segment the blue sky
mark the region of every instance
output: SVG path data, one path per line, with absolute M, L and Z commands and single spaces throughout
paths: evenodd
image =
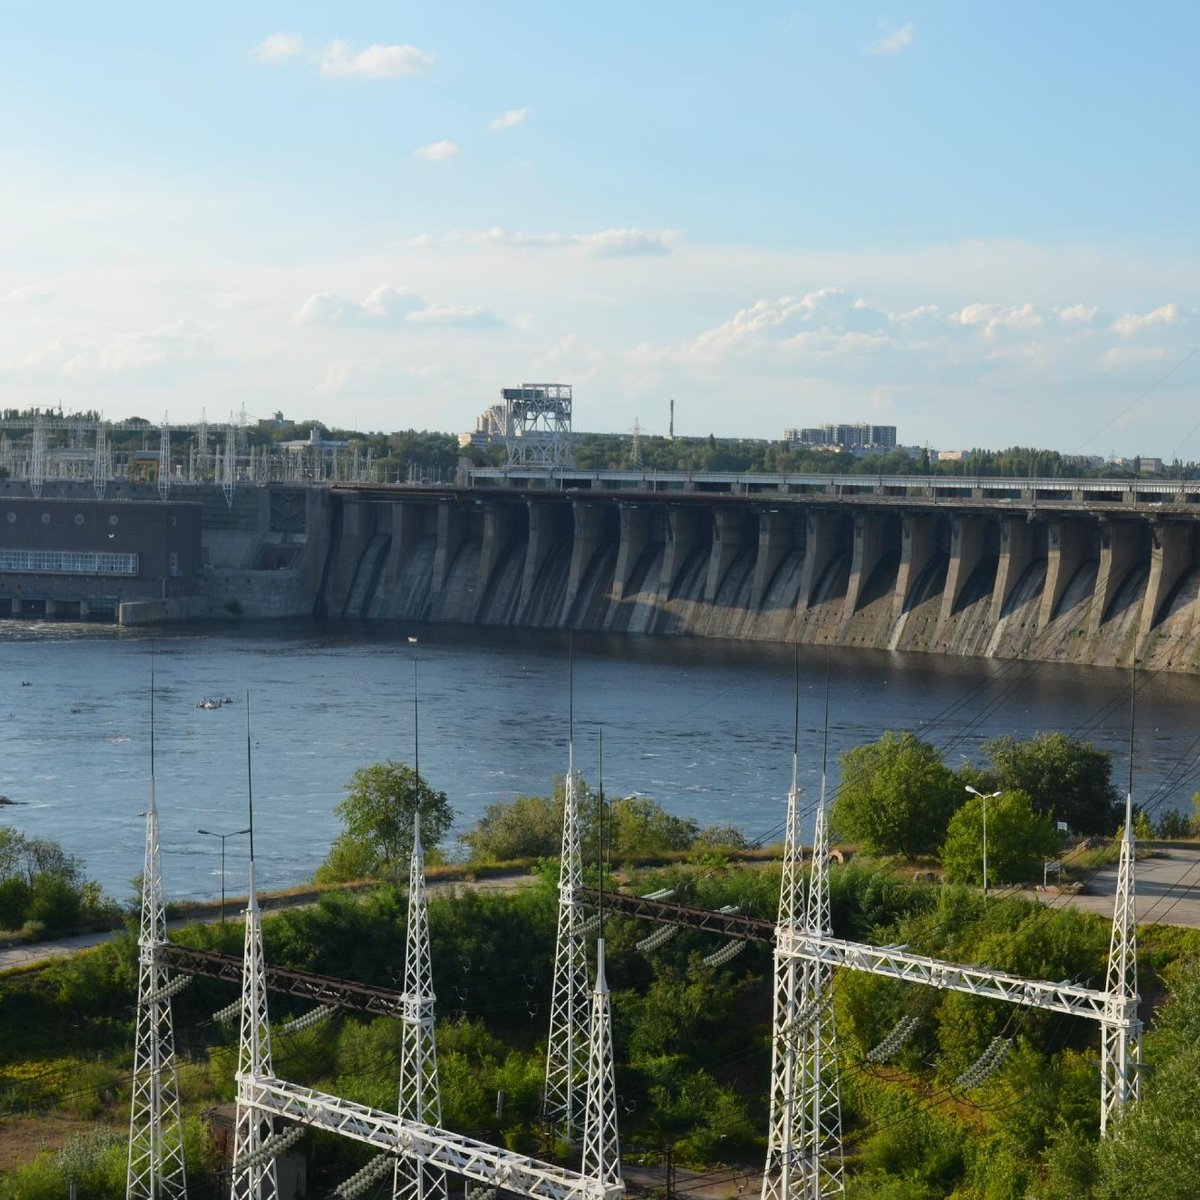
M 1200 242 L 1196 137 L 1198 5 L 1053 4 L 560 5 L 51 5 L 6 12 L 0 50 L 0 401 L 186 420 L 283 412 L 369 428 L 468 428 L 502 386 L 531 380 L 575 383 L 577 428 L 664 431 L 671 396 L 680 433 L 777 437 L 784 426 L 861 418 L 898 424 L 902 441 L 944 448 L 1035 443 L 1070 452 L 1200 455 Z

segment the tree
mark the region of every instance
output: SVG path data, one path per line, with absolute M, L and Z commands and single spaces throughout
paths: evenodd
M 878 741 L 851 749 L 841 755 L 842 782 L 831 810 L 831 825 L 839 838 L 859 842 L 869 854 L 901 854 L 910 857 L 934 851 L 942 842 L 950 816 L 962 801 L 963 793 L 953 774 L 942 762 L 936 749 L 908 732 L 901 734 L 889 730 Z
M 422 843 L 433 850 L 451 826 L 453 814 L 445 793 L 434 791 L 410 766 L 390 760 L 356 769 L 346 787 L 347 797 L 335 808 L 345 827 L 334 843 L 327 858 L 315 875 L 317 882 L 333 882 L 351 878 L 402 873 L 406 868 L 413 844 L 413 828 L 415 812 L 420 811 Z
M 1057 852 L 1059 841 L 1051 816 L 1035 812 L 1029 796 L 1022 791 L 1011 791 L 989 799 L 987 805 L 988 878 L 990 883 L 1014 883 L 1036 878 L 1042 863 Z M 972 795 L 950 819 L 940 856 L 948 877 L 953 882 L 981 884 L 982 878 L 983 799 Z
M 1086 834 L 1110 834 L 1121 821 L 1123 810 L 1121 798 L 1111 779 L 1111 755 L 1083 740 L 1058 733 L 1048 733 L 1023 742 L 1005 736 L 984 746 L 995 773 L 996 787 L 1003 791 L 1022 791 L 1028 794 L 1036 811 L 1066 822 L 1073 831 Z
M 488 805 L 473 828 L 459 835 L 458 840 L 468 848 L 472 860 L 478 862 L 502 862 L 525 858 L 550 857 L 557 855 L 561 849 L 562 797 L 561 782 L 554 797 L 518 796 L 511 801 L 499 801 Z

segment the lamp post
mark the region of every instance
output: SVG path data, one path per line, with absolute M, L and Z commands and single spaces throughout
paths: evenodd
M 244 835 L 250 833 L 249 827 L 243 829 L 226 833 L 220 833 L 203 829 L 196 830 L 200 834 L 220 838 L 221 850 L 221 895 L 220 918 L 223 924 L 225 920 L 225 841 L 230 837 Z
M 982 834 L 982 861 L 983 883 L 983 894 L 986 901 L 988 891 L 987 829 L 987 800 L 997 798 L 1002 794 L 1001 790 L 987 794 L 983 794 L 970 785 L 965 785 L 965 791 L 980 798 L 982 802 L 983 821 Z

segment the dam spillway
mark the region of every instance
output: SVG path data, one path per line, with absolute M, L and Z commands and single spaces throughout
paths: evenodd
M 1036 488 L 995 495 L 970 487 L 947 494 L 897 495 L 851 478 L 860 490 L 727 492 L 480 486 L 449 491 L 338 487 L 323 493 L 325 555 L 313 611 L 329 618 L 399 620 L 785 642 L 1118 666 L 1137 661 L 1152 669 L 1200 670 L 1200 564 L 1197 541 L 1200 507 L 1189 492 L 1148 501 L 1134 493 L 1067 490 L 1066 495 L 1039 495 Z

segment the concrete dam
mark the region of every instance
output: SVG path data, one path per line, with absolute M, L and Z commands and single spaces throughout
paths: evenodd
M 313 612 L 334 619 L 382 619 L 771 641 L 1121 666 L 1136 660 L 1150 668 L 1200 670 L 1200 563 L 1197 542 L 1200 508 L 1190 495 L 1163 498 L 1071 492 L 1056 498 L 1021 492 L 994 498 L 971 488 L 950 494 L 892 495 L 883 486 L 811 492 L 614 491 L 599 487 L 564 490 L 481 486 L 454 491 L 335 487 L 310 508 L 309 555 L 322 546 Z

